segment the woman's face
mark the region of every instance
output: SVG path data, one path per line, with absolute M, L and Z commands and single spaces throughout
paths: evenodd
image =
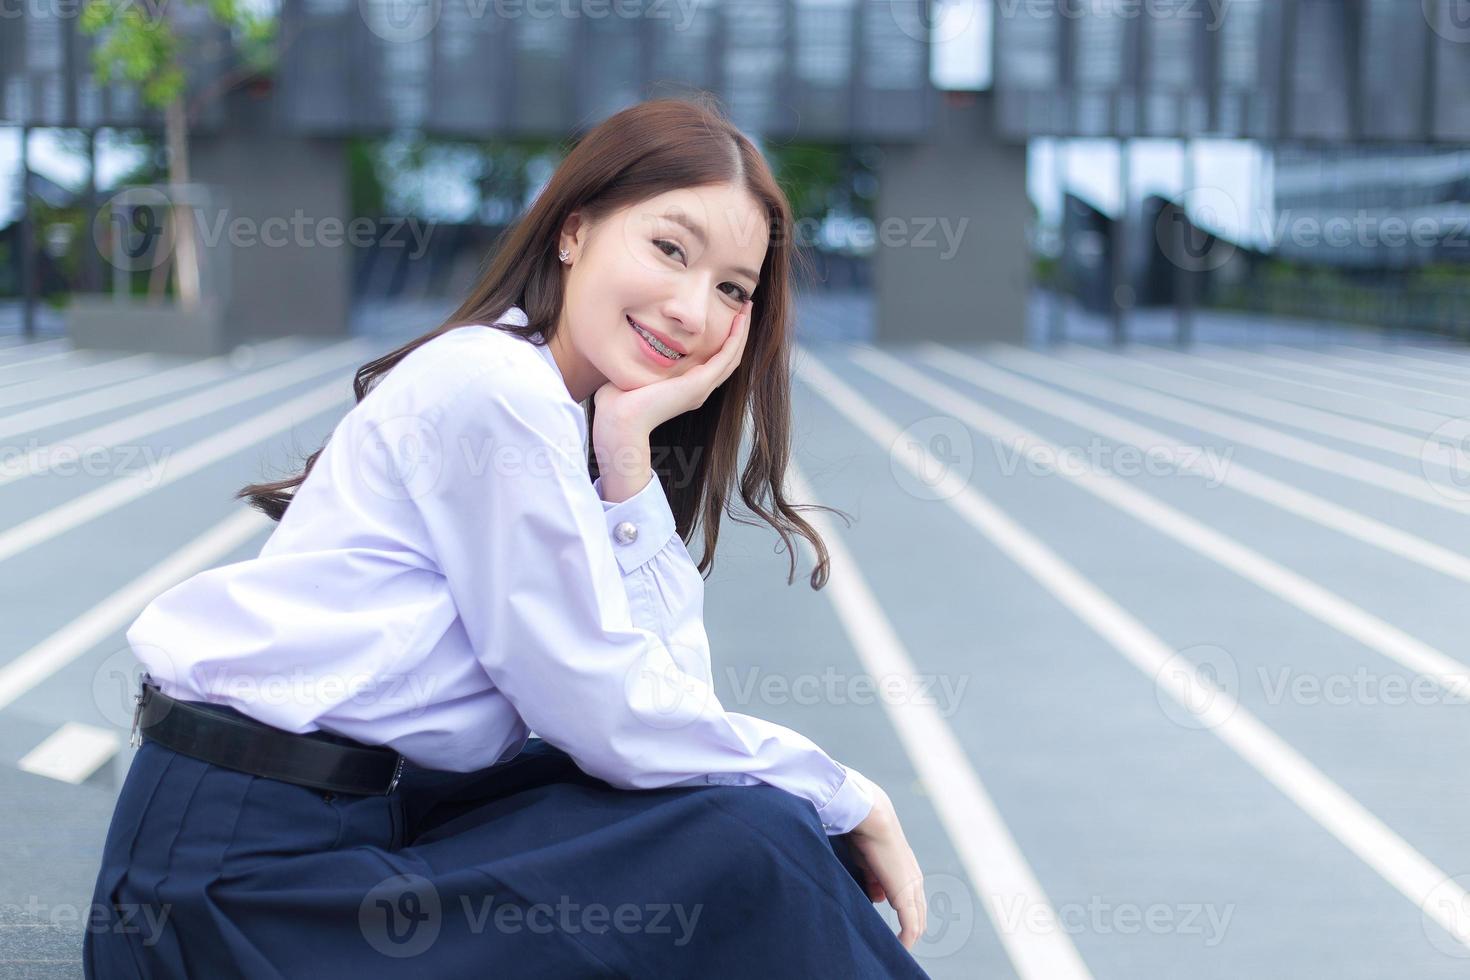
M 683 372 L 713 356 L 721 348 L 744 301 L 754 295 L 770 235 L 765 214 L 751 194 L 733 185 L 720 184 L 669 191 L 590 223 L 576 212 L 565 223 L 558 247 L 571 253 L 564 263 L 565 289 L 561 318 L 551 350 L 575 400 L 583 401 L 608 381 L 627 391 Z M 630 319 L 682 356 L 670 360 L 639 333 Z

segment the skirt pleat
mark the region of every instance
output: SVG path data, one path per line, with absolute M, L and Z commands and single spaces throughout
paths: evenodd
M 109 826 L 84 945 L 85 974 L 97 978 L 217 978 L 430 976 L 435 978 L 732 977 L 924 977 L 923 972 L 861 889 L 844 840 L 827 837 L 810 803 L 767 784 L 622 791 L 584 773 L 560 750 L 534 737 L 518 756 L 473 774 L 407 769 L 394 795 L 369 797 L 330 794 L 205 763 L 146 740 L 135 755 Z

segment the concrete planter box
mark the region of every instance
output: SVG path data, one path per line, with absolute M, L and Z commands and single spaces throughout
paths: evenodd
M 346 159 L 341 140 L 307 139 L 275 130 L 269 102 L 238 90 L 227 95 L 231 125 L 222 131 L 196 133 L 191 139 L 192 184 L 129 187 L 109 198 L 110 220 L 92 235 L 124 292 L 122 304 L 105 295 L 77 295 L 64 313 L 66 331 L 76 346 L 199 356 L 224 355 L 239 345 L 292 336 L 339 340 L 348 337 L 355 241 L 344 233 L 351 215 L 346 189 Z M 157 235 L 169 206 L 180 207 L 192 215 L 199 252 L 200 308 L 186 314 L 172 297 L 153 305 L 146 298 L 126 296 L 127 278 L 173 257 L 150 249 L 172 246 Z M 140 212 L 147 220 L 117 220 L 128 209 Z
M 64 313 L 66 332 L 75 347 L 140 352 L 155 352 L 197 357 L 213 356 L 226 353 L 236 345 L 227 335 L 223 311 L 206 297 L 195 311 L 185 312 L 171 299 L 154 303 L 142 298 L 126 298 L 120 301 L 111 296 L 76 294 Z

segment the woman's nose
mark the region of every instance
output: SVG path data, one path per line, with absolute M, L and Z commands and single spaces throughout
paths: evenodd
M 681 296 L 673 299 L 665 305 L 664 312 L 671 329 L 674 333 L 673 339 L 688 344 L 696 343 L 704 334 L 707 320 L 706 305 L 692 298 Z

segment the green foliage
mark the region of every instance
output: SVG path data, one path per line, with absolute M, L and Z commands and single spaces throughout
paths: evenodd
M 80 272 L 80 253 L 83 249 L 90 231 L 86 208 L 79 204 L 55 207 L 38 200 L 32 203 L 33 218 L 36 231 L 40 238 L 39 247 L 50 254 L 49 239 L 58 234 L 57 228 L 64 225 L 67 231 L 59 236 L 67 243 L 59 255 L 51 256 L 66 281 L 75 282 Z
M 428 199 L 436 173 L 450 171 L 471 181 L 476 192 L 472 212 L 483 220 L 488 212 L 505 213 L 509 217 L 519 212 L 536 184 L 536 164 L 561 159 L 566 149 L 562 141 L 545 139 L 499 139 L 472 141 L 439 138 L 419 133 L 402 133 L 388 138 L 356 138 L 348 144 L 349 191 L 353 215 L 412 214 L 446 220 L 432 215 Z
M 838 185 L 842 178 L 840 157 L 830 147 L 808 144 L 772 144 L 765 147 L 765 154 L 790 202 L 794 218 L 819 217 L 826 212 L 831 189 Z
M 876 178 L 869 165 L 869 154 L 862 148 L 839 145 L 791 142 L 767 144 L 763 151 L 791 205 L 794 219 L 813 218 L 819 220 L 831 213 L 872 218 L 873 211 L 872 189 L 876 187 Z
M 163 0 L 155 7 L 119 3 L 115 0 L 88 0 L 79 22 L 84 33 L 100 37 L 92 53 L 94 77 L 101 85 L 121 81 L 136 87 L 146 105 L 155 108 L 165 108 L 183 95 L 187 82 L 181 54 L 181 41 L 167 15 Z M 253 71 L 262 72 L 272 69 L 277 19 L 272 15 L 260 15 L 244 7 L 238 0 L 206 0 L 204 5 L 213 21 L 229 29 L 241 61 Z M 196 4 L 199 0 L 173 0 Z
M 113 149 L 135 151 L 138 156 L 136 164 L 129 169 L 116 175 L 110 187 L 101 189 L 110 192 L 116 188 L 154 184 L 167 178 L 166 155 L 162 140 L 155 134 L 145 129 L 123 129 L 112 131 Z
M 385 189 L 374 158 L 372 141 L 362 138 L 353 138 L 347 142 L 346 151 L 351 216 L 378 216 L 385 213 Z
M 1039 284 L 1055 284 L 1059 283 L 1062 268 L 1059 259 L 1052 256 L 1032 255 L 1032 281 Z
M 1440 262 L 1427 265 L 1415 271 L 1415 279 L 1421 285 L 1427 288 L 1457 288 L 1461 290 L 1470 290 L 1470 262 Z
M 1263 262 L 1256 275 L 1235 284 L 1216 284 L 1201 305 L 1219 308 L 1248 310 L 1270 316 L 1294 317 L 1369 325 L 1380 329 L 1409 328 L 1445 333 L 1459 333 L 1470 320 L 1470 262 L 1442 262 L 1404 271 L 1380 270 L 1377 276 L 1324 265 L 1315 265 L 1275 258 Z

